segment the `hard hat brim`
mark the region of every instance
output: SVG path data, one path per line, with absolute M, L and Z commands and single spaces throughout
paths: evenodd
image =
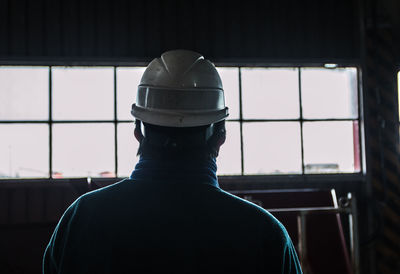
M 184 110 L 180 111 L 178 110 L 154 109 L 142 108 L 133 103 L 132 107 L 131 114 L 137 119 L 143 122 L 151 124 L 160 126 L 173 127 L 191 127 L 202 126 L 212 124 L 224 120 L 229 115 L 227 106 L 224 109 L 205 112 L 206 111 L 190 111 Z

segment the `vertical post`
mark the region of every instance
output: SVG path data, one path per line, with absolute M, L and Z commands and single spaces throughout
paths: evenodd
M 352 261 L 353 270 L 355 274 L 359 274 L 360 272 L 359 259 L 359 241 L 358 232 L 357 211 L 357 207 L 355 197 L 353 197 L 351 193 L 348 193 L 347 197 L 350 202 L 349 222 L 350 238 L 350 246 L 352 258 L 351 257 Z
M 297 216 L 298 232 L 298 241 L 299 251 L 300 263 L 304 274 L 309 274 L 311 273 L 310 266 L 308 261 L 307 248 L 306 225 L 306 216 L 307 212 L 305 211 L 300 211 Z

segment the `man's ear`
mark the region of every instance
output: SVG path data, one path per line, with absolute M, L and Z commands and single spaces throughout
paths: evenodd
M 141 130 L 141 121 L 139 120 L 135 120 L 135 126 L 134 135 L 138 142 L 141 143 L 144 137 Z
M 218 136 L 217 145 L 218 149 L 219 148 L 225 143 L 226 139 L 226 134 L 224 130 L 224 133 Z
M 215 145 L 216 153 L 215 157 L 217 157 L 219 154 L 220 147 L 225 143 L 226 139 L 226 134 L 225 127 L 221 128 L 219 133 L 218 133 L 216 137 L 216 141 Z
M 209 145 L 212 150 L 212 155 L 215 157 L 217 157 L 219 153 L 220 147 L 224 144 L 226 140 L 226 136 L 225 121 L 218 122 L 220 123 L 215 124 L 215 130 L 209 141 Z

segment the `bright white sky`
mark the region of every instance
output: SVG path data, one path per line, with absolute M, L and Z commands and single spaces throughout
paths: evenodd
M 52 73 L 53 120 L 110 120 L 114 119 L 113 74 L 113 67 L 54 67 Z M 62 173 L 66 177 L 90 176 L 97 177 L 103 171 L 114 171 L 114 129 L 112 123 L 84 124 L 54 124 L 53 129 L 53 170 Z M 244 174 L 301 173 L 301 149 L 300 124 L 296 122 L 252 122 L 243 124 L 244 162 Z M 242 68 L 242 103 L 244 119 L 296 119 L 300 117 L 298 70 L 293 68 Z M 304 118 L 314 119 L 327 118 L 357 118 L 357 92 L 356 69 L 343 69 L 305 68 L 302 72 L 302 97 Z M 49 130 L 47 124 L 0 124 L 0 177 L 48 177 Z M 0 120 L 46 120 L 49 116 L 48 110 L 49 72 L 48 67 L 0 67 Z M 343 122 L 306 122 L 303 127 L 305 164 L 338 164 L 340 172 L 354 172 L 353 122 Z M 117 118 L 123 120 L 132 120 L 130 113 L 131 104 L 135 101 L 136 89 L 145 68 L 117 68 Z M 227 122 L 227 141 L 221 150 L 220 156 L 217 160 L 220 174 L 240 174 L 241 170 L 240 127 L 238 122 Z M 137 162 L 136 152 L 137 144 L 133 136 L 133 123 L 120 123 L 118 127 L 118 158 L 119 176 L 128 176 Z M 239 119 L 239 87 L 238 68 L 218 68 L 224 86 L 227 104 L 230 109 L 229 119 Z

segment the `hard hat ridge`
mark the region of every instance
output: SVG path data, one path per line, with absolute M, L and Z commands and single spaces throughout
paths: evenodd
M 173 78 L 177 75 L 183 75 L 187 73 L 199 60 L 204 60 L 203 56 L 197 53 L 191 51 L 185 50 L 174 50 L 172 51 L 168 51 L 162 54 L 159 59 L 166 70 Z M 180 64 L 178 66 L 174 64 Z

